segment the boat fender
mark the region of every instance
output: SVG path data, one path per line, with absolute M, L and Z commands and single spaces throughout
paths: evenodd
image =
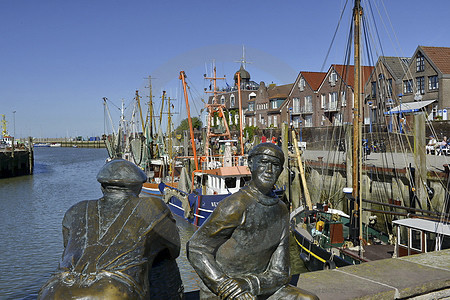
M 324 265 L 323 268 L 325 270 L 332 269 L 336 269 L 336 265 L 334 261 L 327 260 Z
M 321 232 L 321 230 L 322 232 L 325 224 L 325 222 L 321 220 L 317 222 L 316 225 L 316 230 Z

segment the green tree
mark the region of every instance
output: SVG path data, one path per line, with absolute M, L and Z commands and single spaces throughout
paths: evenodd
M 180 124 L 176 129 L 176 133 L 181 133 L 186 130 L 189 130 L 189 125 L 188 118 L 182 120 Z M 193 117 L 192 119 L 191 117 L 193 128 L 196 129 L 200 130 L 203 124 L 199 117 Z

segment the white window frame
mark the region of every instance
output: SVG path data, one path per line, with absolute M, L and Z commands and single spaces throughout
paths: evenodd
M 294 97 L 296 98 L 293 98 L 293 113 L 300 113 L 300 99 L 298 97 Z
M 301 79 L 300 77 L 299 84 L 298 86 L 300 91 L 304 91 L 305 85 L 305 79 L 302 77 Z
M 435 76 L 428 76 L 428 88 L 430 91 L 434 91 L 439 89 L 439 80 L 437 75 L 433 75 Z M 435 80 L 434 84 L 432 84 L 432 79 L 436 79 Z
M 321 108 L 324 109 L 326 108 L 326 101 L 327 99 L 326 94 L 321 94 Z
M 234 107 L 235 105 L 235 97 L 233 93 L 230 97 L 230 107 Z
M 310 95 L 304 97 L 304 102 L 305 112 L 312 112 L 312 96 Z
M 341 92 L 341 106 L 344 107 L 348 104 L 347 103 L 346 94 L 347 94 L 345 90 Z
M 313 126 L 312 121 L 312 115 L 306 115 L 304 119 L 305 128 L 306 127 L 311 127 Z
M 412 228 L 409 228 L 410 232 L 409 233 L 409 240 L 410 248 L 416 251 L 422 252 L 423 236 L 422 232 L 423 231 Z M 419 233 L 420 235 L 420 240 L 419 238 L 420 245 L 420 249 L 416 248 L 413 247 L 413 231 L 415 231 Z

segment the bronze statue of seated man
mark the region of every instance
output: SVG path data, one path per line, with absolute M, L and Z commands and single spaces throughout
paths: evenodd
M 147 198 L 138 197 L 143 183 L 147 179 L 145 173 L 132 163 L 121 159 L 114 159 L 106 164 L 98 173 L 97 179 L 101 184 L 103 195 L 99 200 L 83 201 L 74 205 L 66 212 L 62 223 L 64 250 L 59 264 L 58 273 L 54 274 L 40 290 L 38 299 L 150 299 L 152 295 L 168 299 L 181 299 L 183 295 L 183 288 L 178 268 L 175 260 L 180 251 L 180 240 L 177 227 L 169 209 L 161 199 L 155 197 Z M 156 284 L 152 271 L 158 269 L 159 280 Z M 161 271 L 161 266 L 170 268 Z
M 283 153 L 277 145 L 270 143 L 263 143 L 254 147 L 249 154 L 248 165 L 252 175 L 252 181 L 236 193 L 222 200 L 208 219 L 194 234 L 187 245 L 188 259 L 205 285 L 201 287 L 201 299 L 318 299 L 315 295 L 288 284 L 290 280 L 289 241 L 289 213 L 287 207 L 273 192 L 274 185 L 283 169 L 284 157 Z

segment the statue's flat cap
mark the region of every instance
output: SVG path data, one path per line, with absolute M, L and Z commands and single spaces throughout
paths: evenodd
M 280 147 L 273 143 L 260 143 L 251 149 L 249 153 L 249 158 L 250 158 L 257 155 L 263 155 L 261 154 L 272 156 L 280 159 L 281 163 L 284 164 L 284 154 Z
M 147 176 L 139 167 L 132 163 L 123 159 L 113 159 L 105 164 L 100 170 L 97 176 L 97 179 L 100 183 L 109 185 L 124 186 L 141 184 L 147 180 Z

